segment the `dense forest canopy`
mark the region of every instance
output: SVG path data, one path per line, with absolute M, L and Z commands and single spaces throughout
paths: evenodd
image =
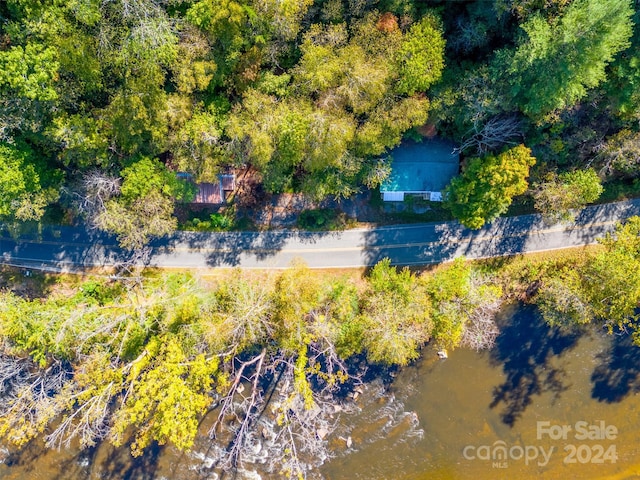
M 387 153 L 406 136 L 419 137 L 418 128 L 427 124 L 460 143 L 472 169 L 523 143 L 537 161 L 530 175 L 536 193 L 550 185 L 546 175 L 594 168 L 601 181 L 637 178 L 639 170 L 640 75 L 638 13 L 630 0 L 506 0 L 457 2 L 398 0 L 196 0 L 8 0 L 0 5 L 0 181 L 11 183 L 11 199 L 0 199 L 0 217 L 6 221 L 40 218 L 49 203 L 73 204 L 68 198 L 85 197 L 111 182 L 108 198 L 90 220 L 106 228 L 121 223 L 124 207 L 148 201 L 153 205 L 136 213 L 158 219 L 159 228 L 147 228 L 150 221 L 128 219 L 141 232 L 124 243 L 130 246 L 172 229 L 172 202 L 190 198 L 169 187 L 153 192 L 120 192 L 120 184 L 144 179 L 126 172 L 148 170 L 151 161 L 161 178 L 185 170 L 201 181 L 211 180 L 225 168 L 250 166 L 257 171 L 267 192 L 304 192 L 318 198 L 328 196 L 347 197 L 365 187 L 376 187 L 389 172 Z M 491 213 L 473 224 L 481 224 L 495 216 Z

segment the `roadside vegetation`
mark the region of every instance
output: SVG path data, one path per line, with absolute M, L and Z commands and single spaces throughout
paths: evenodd
M 313 199 L 344 198 L 380 184 L 390 172 L 389 151 L 407 137 L 415 139 L 436 132 L 459 143 L 463 160 L 461 176 L 449 186 L 450 213 L 473 229 L 491 220 L 524 195 L 533 196 L 533 204 L 550 219 L 571 220 L 570 211 L 598 198 L 599 183 L 607 183 L 608 198 L 638 190 L 628 187 L 639 175 L 640 61 L 637 5 L 628 0 L 502 0 L 461 2 L 398 0 L 292 0 L 277 2 L 258 0 L 118 0 L 112 1 L 10 0 L 0 3 L 0 222 L 15 224 L 41 220 L 51 208 L 68 221 L 80 221 L 115 234 L 123 246 L 132 250 L 176 228 L 175 205 L 193 200 L 194 186 L 175 177 L 181 171 L 197 181 L 211 182 L 228 169 L 250 169 L 261 191 L 268 193 L 302 193 Z M 185 227 L 201 230 L 237 228 L 223 216 L 202 219 Z
M 302 229 L 311 231 L 316 230 L 341 230 L 346 228 L 355 221 L 347 218 L 345 214 L 338 212 L 332 209 L 309 209 L 307 210 L 303 210 L 298 217 L 297 226 Z
M 186 273 L 117 278 L 93 276 L 80 283 L 72 277 L 25 277 L 23 283 L 15 272 L 5 271 L 2 276 L 6 289 L 0 293 L 0 438 L 19 447 L 40 436 L 49 447 L 67 447 L 74 441 L 87 448 L 101 441 L 130 446 L 133 455 L 142 455 L 151 444 L 170 444 L 189 451 L 197 434 L 207 434 L 214 440 L 219 469 L 235 469 L 250 459 L 258 446 L 268 450 L 267 470 L 293 479 L 305 475 L 318 460 L 330 455 L 329 442 L 336 412 L 349 406 L 350 395 L 365 379 L 365 373 L 403 366 L 417 360 L 428 343 L 443 351 L 462 346 L 477 349 L 491 348 L 499 332 L 493 319 L 504 302 L 522 301 L 536 304 L 549 326 L 572 331 L 593 323 L 611 333 L 629 333 L 640 346 L 637 306 L 640 302 L 640 218 L 635 217 L 601 240 L 599 247 L 539 255 L 468 262 L 462 259 L 421 272 L 395 268 L 385 259 L 365 274 L 315 273 L 299 262 L 281 272 L 251 272 L 236 270 L 207 279 Z M 209 432 L 199 432 L 200 419 L 207 413 L 217 418 Z
M 484 338 L 465 339 L 465 325 L 489 321 L 499 306 L 500 289 L 487 284 L 489 277 L 476 275 L 462 260 L 431 275 L 417 276 L 407 270 L 397 270 L 384 260 L 363 279 L 342 275 L 317 275 L 300 263 L 278 274 L 235 271 L 211 283 L 185 273 L 116 281 L 97 277 L 75 286 L 69 284 L 33 300 L 6 290 L 0 294 L 0 370 L 3 391 L 0 400 L 0 437 L 18 447 L 41 435 L 49 447 L 65 447 L 76 441 L 85 448 L 103 440 L 130 445 L 133 455 L 141 455 L 152 442 L 190 449 L 202 416 L 213 408 L 218 419 L 208 434 L 219 442 L 219 465 L 224 469 L 237 468 L 260 440 L 269 450 L 269 470 L 295 478 L 305 473 L 314 459 L 324 458 L 335 407 L 348 400 L 345 394 L 361 383 L 368 366 L 402 366 L 418 358 L 422 346 L 430 340 L 449 347 L 467 342 L 476 347 L 490 345 L 497 332 L 488 330 Z

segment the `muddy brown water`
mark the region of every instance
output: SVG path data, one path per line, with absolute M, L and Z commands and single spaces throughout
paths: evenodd
M 632 346 L 627 335 L 607 335 L 597 329 L 571 335 L 549 330 L 540 322 L 533 308 L 510 307 L 500 316 L 501 332 L 493 351 L 480 353 L 462 349 L 451 352 L 447 360 L 439 360 L 431 348 L 425 349 L 423 359 L 416 365 L 401 371 L 389 388 L 373 382 L 358 399 L 359 411 L 342 415 L 331 440 L 336 456 L 308 477 L 331 480 L 362 479 L 426 480 L 483 479 L 640 479 L 640 348 Z M 211 468 L 212 446 L 203 436 L 190 453 L 180 453 L 170 447 L 155 449 L 140 459 L 132 460 L 126 449 L 115 449 L 105 444 L 88 451 L 46 451 L 36 444 L 17 455 L 6 455 L 0 467 L 0 478 L 9 480 L 102 479 L 162 479 L 199 480 L 219 478 Z M 280 478 L 261 472 L 258 464 L 234 478 Z M 347 450 L 346 439 L 350 437 L 353 445 Z

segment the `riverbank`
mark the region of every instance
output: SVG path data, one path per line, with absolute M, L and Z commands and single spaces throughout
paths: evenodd
M 144 277 L 34 277 L 24 272 L 4 270 L 3 283 L 16 286 L 16 294 L 3 293 L 0 303 L 0 329 L 5 347 L 2 360 L 10 373 L 4 382 L 13 394 L 3 397 L 5 415 L 0 418 L 0 432 L 18 444 L 34 441 L 43 430 L 48 447 L 109 440 L 115 447 L 129 445 L 134 455 L 150 455 L 158 443 L 189 451 L 198 438 L 201 418 L 209 408 L 219 413 L 213 431 L 242 450 L 219 448 L 213 462 L 228 469 L 241 457 L 250 465 L 256 456 L 255 431 L 265 438 L 259 444 L 269 459 L 268 473 L 292 464 L 300 474 L 312 470 L 326 459 L 340 437 L 348 444 L 364 442 L 366 435 L 335 434 L 332 420 L 338 412 L 351 411 L 362 390 L 366 366 L 405 366 L 418 360 L 434 362 L 433 348 L 449 353 L 461 346 L 491 350 L 507 329 L 496 316 L 502 304 L 516 302 L 537 306 L 540 326 L 508 345 L 519 353 L 541 330 L 559 338 L 573 338 L 586 328 L 608 325 L 609 330 L 633 327 L 631 315 L 639 300 L 640 220 L 635 219 L 598 247 L 471 261 L 458 260 L 418 271 L 398 270 L 383 261 L 369 271 L 313 271 L 298 263 L 285 271 L 218 270 L 214 276 L 148 271 Z M 280 441 L 283 425 L 297 432 L 291 443 Z M 295 448 L 318 456 L 275 455 Z M 397 423 L 413 431 L 414 417 L 409 416 Z M 230 416 L 243 423 L 240 432 L 225 420 Z M 40 382 L 47 385 L 47 396 L 38 396 Z M 116 411 L 92 406 L 106 403 L 117 406 Z M 599 394 L 606 400 L 614 392 L 604 388 Z M 509 413 L 502 421 L 511 425 L 516 417 Z M 544 352 L 556 351 L 552 341 Z M 174 403 L 175 396 L 192 400 Z M 507 392 L 499 401 L 511 401 Z M 533 326 L 527 321 L 518 330 Z M 613 288 L 618 297 L 608 295 Z
M 438 360 L 433 347 L 426 347 L 420 360 L 396 373 L 391 384 L 368 383 L 355 402 L 356 408 L 335 414 L 336 429 L 329 437 L 334 456 L 306 478 L 332 480 L 362 479 L 487 480 L 517 478 L 521 480 L 578 478 L 589 480 L 625 479 L 640 471 L 634 448 L 640 441 L 640 424 L 635 413 L 640 408 L 639 397 L 632 392 L 638 381 L 638 356 L 633 347 L 597 329 L 584 330 L 572 343 L 557 337 L 531 310 L 509 307 L 500 314 L 501 333 L 493 350 L 479 353 L 464 349 L 453 351 L 447 360 Z M 13 480 L 31 480 L 36 473 L 46 479 L 102 480 L 179 478 L 185 480 L 215 478 L 215 451 L 207 432 L 217 416 L 213 411 L 201 421 L 199 438 L 190 452 L 181 452 L 172 445 L 156 446 L 140 458 L 132 458 L 127 448 L 114 448 L 105 442 L 85 450 L 78 450 L 76 445 L 61 451 L 47 450 L 39 439 L 19 454 L 9 454 L 3 449 L 0 476 Z M 536 437 L 538 421 L 572 428 L 580 421 L 617 427 L 617 438 L 579 442 L 571 435 L 567 440 Z M 565 444 L 579 445 L 611 447 L 615 446 L 618 459 L 592 462 L 593 454 L 587 459 L 584 446 L 580 462 L 566 463 Z M 514 449 L 515 458 L 493 462 L 491 456 L 500 441 L 509 447 L 528 446 L 537 448 L 538 458 L 525 462 Z M 237 474 L 238 479 L 280 480 L 281 475 L 267 473 L 258 457 L 256 464 L 248 465 Z M 598 386 L 620 377 L 618 387 L 631 386 L 627 393 L 609 402 L 602 397 Z M 519 413 L 512 426 L 503 421 L 509 411 Z M 548 463 L 539 451 L 553 449 Z M 488 445 L 489 459 L 478 448 Z M 351 436 L 352 446 L 346 449 L 345 440 Z

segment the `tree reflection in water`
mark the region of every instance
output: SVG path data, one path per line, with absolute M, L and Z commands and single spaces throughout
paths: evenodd
M 591 377 L 592 385 L 592 398 L 602 402 L 612 403 L 622 401 L 628 394 L 640 392 L 640 347 L 634 345 L 632 335 L 626 334 L 615 334 L 608 350 L 598 355 L 598 364 Z
M 502 365 L 506 378 L 504 383 L 494 388 L 492 401 L 489 407 L 494 408 L 504 404 L 501 418 L 504 423 L 512 427 L 531 403 L 533 395 L 540 395 L 546 392 L 552 392 L 557 397 L 570 387 L 564 383 L 565 373 L 563 369 L 551 367 L 549 360 L 553 357 L 575 347 L 580 334 L 575 332 L 564 332 L 556 328 L 551 328 L 544 323 L 534 306 L 519 306 L 507 313 L 500 323 L 501 332 L 496 341 L 496 345 L 491 352 L 491 360 L 494 365 Z

